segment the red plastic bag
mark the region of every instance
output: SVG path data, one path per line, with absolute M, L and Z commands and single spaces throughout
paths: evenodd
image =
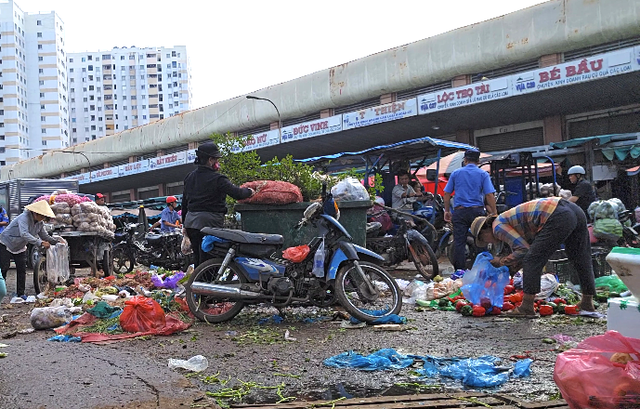
M 130 299 L 125 302 L 125 307 L 120 317 L 120 325 L 125 332 L 145 332 L 151 330 L 160 328 L 165 326 L 166 320 L 164 311 L 158 303 L 152 299 L 144 297 L 138 296 Z
M 596 408 L 600 409 L 634 407 L 640 402 L 640 339 L 625 337 L 616 331 L 608 331 L 603 335 L 590 337 L 578 344 L 577 348 L 559 354 L 556 361 L 554 372 L 554 380 L 568 404 L 573 409 Z
M 264 204 L 281 205 L 302 202 L 303 198 L 300 189 L 295 185 L 288 182 L 280 181 L 267 181 L 263 180 L 259 181 L 248 182 L 242 185 L 243 188 L 251 188 L 255 190 L 256 194 L 249 198 L 241 200 L 238 202 L 248 204 Z
M 290 247 L 284 250 L 282 257 L 295 263 L 299 263 L 303 261 L 307 257 L 310 252 L 310 248 L 307 244 L 294 247 Z

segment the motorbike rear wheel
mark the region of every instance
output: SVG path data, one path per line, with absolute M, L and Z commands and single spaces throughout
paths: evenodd
M 244 307 L 245 303 L 236 299 L 225 298 L 209 295 L 194 294 L 191 290 L 191 285 L 195 282 L 202 282 L 236 287 L 249 281 L 244 274 L 234 263 L 230 263 L 221 276 L 218 275 L 218 271 L 222 263 L 222 259 L 211 259 L 204 262 L 197 267 L 191 275 L 185 287 L 186 293 L 186 300 L 190 310 L 199 320 L 209 323 L 218 323 L 230 320 L 236 316 Z
M 359 273 L 354 263 L 350 262 L 343 266 L 337 274 L 335 286 L 336 296 L 343 307 L 356 319 L 366 322 L 371 322 L 386 316 L 399 313 L 402 307 L 402 297 L 396 281 L 383 269 L 372 263 L 359 261 L 360 266 L 366 277 L 373 286 L 375 291 L 371 292 L 366 282 Z
M 116 246 L 113 250 L 112 254 L 113 266 L 113 274 L 124 274 L 129 273 L 134 270 L 135 264 L 135 260 L 133 256 L 122 246 Z
M 430 280 L 439 274 L 439 265 L 435 253 L 429 244 L 420 240 L 410 240 L 409 257 L 416 267 L 417 271 L 427 280 Z

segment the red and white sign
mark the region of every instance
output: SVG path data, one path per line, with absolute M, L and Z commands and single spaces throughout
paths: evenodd
M 603 54 L 589 57 L 521 74 L 516 74 L 512 76 L 513 81 L 514 95 L 524 94 L 573 84 L 585 82 L 631 72 L 639 69 L 637 61 L 633 61 L 635 56 L 632 47 Z
M 115 167 L 111 167 L 94 171 L 91 172 L 90 177 L 91 182 L 115 178 L 119 176 L 118 173 L 118 166 L 113 166 Z
M 419 106 L 419 114 L 425 114 L 442 110 L 466 106 L 478 103 L 505 98 L 511 96 L 510 77 L 504 77 L 497 79 L 474 83 L 455 88 L 449 89 L 427 94 L 419 95 L 417 98 Z
M 160 169 L 168 167 L 181 165 L 186 163 L 186 151 L 182 151 L 173 154 L 165 155 L 158 157 L 149 159 L 149 170 Z
M 408 100 L 400 101 L 375 107 L 353 112 L 343 114 L 343 129 L 345 130 L 377 124 L 405 118 L 417 115 L 417 109 L 416 98 Z
M 149 161 L 150 160 L 147 159 L 136 162 L 118 166 L 118 176 L 127 176 L 147 171 L 149 168 Z
M 232 151 L 235 152 L 244 151 L 242 152 L 263 148 L 269 146 L 275 145 L 280 143 L 280 137 L 279 130 L 276 129 L 262 133 L 249 136 L 247 138 L 245 147 L 241 149 L 238 147 L 233 148 Z
M 319 136 L 332 133 L 338 132 L 342 130 L 342 115 L 336 115 L 334 116 L 320 119 L 282 128 L 282 143 Z

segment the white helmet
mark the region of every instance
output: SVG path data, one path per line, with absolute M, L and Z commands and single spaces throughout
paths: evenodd
M 385 206 L 385 202 L 383 198 L 379 196 L 376 196 L 375 201 L 374 199 L 375 203 L 381 204 L 379 205 Z
M 577 174 L 585 175 L 586 174 L 585 170 L 582 166 L 578 165 L 574 165 L 576 166 L 572 166 L 568 171 L 568 175 Z

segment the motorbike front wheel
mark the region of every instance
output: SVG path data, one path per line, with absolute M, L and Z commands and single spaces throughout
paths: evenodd
M 242 284 L 249 281 L 242 272 L 232 263 L 229 264 L 223 273 L 219 276 L 218 271 L 222 263 L 222 259 L 211 259 L 204 262 L 197 267 L 191 275 L 185 287 L 186 293 L 186 300 L 190 310 L 199 320 L 209 323 L 218 323 L 230 320 L 236 316 L 244 307 L 245 303 L 236 299 L 226 298 L 220 296 L 197 294 L 192 293 L 191 287 L 194 282 L 201 282 L 232 287 L 238 287 Z
M 113 269 L 113 274 L 124 274 L 129 273 L 134 270 L 135 264 L 135 260 L 132 254 L 129 253 L 124 247 L 120 246 L 116 246 L 112 251 Z
M 335 287 L 336 297 L 344 308 L 356 319 L 366 322 L 371 322 L 386 316 L 399 313 L 402 307 L 402 300 L 400 290 L 395 280 L 383 269 L 373 263 L 358 261 L 365 277 L 358 272 L 355 264 L 350 262 L 341 268 L 337 275 Z
M 409 251 L 411 260 L 415 265 L 417 270 L 426 280 L 430 280 L 439 274 L 439 268 L 436 256 L 433 250 L 428 243 L 424 243 L 418 239 L 410 242 L 410 247 Z

